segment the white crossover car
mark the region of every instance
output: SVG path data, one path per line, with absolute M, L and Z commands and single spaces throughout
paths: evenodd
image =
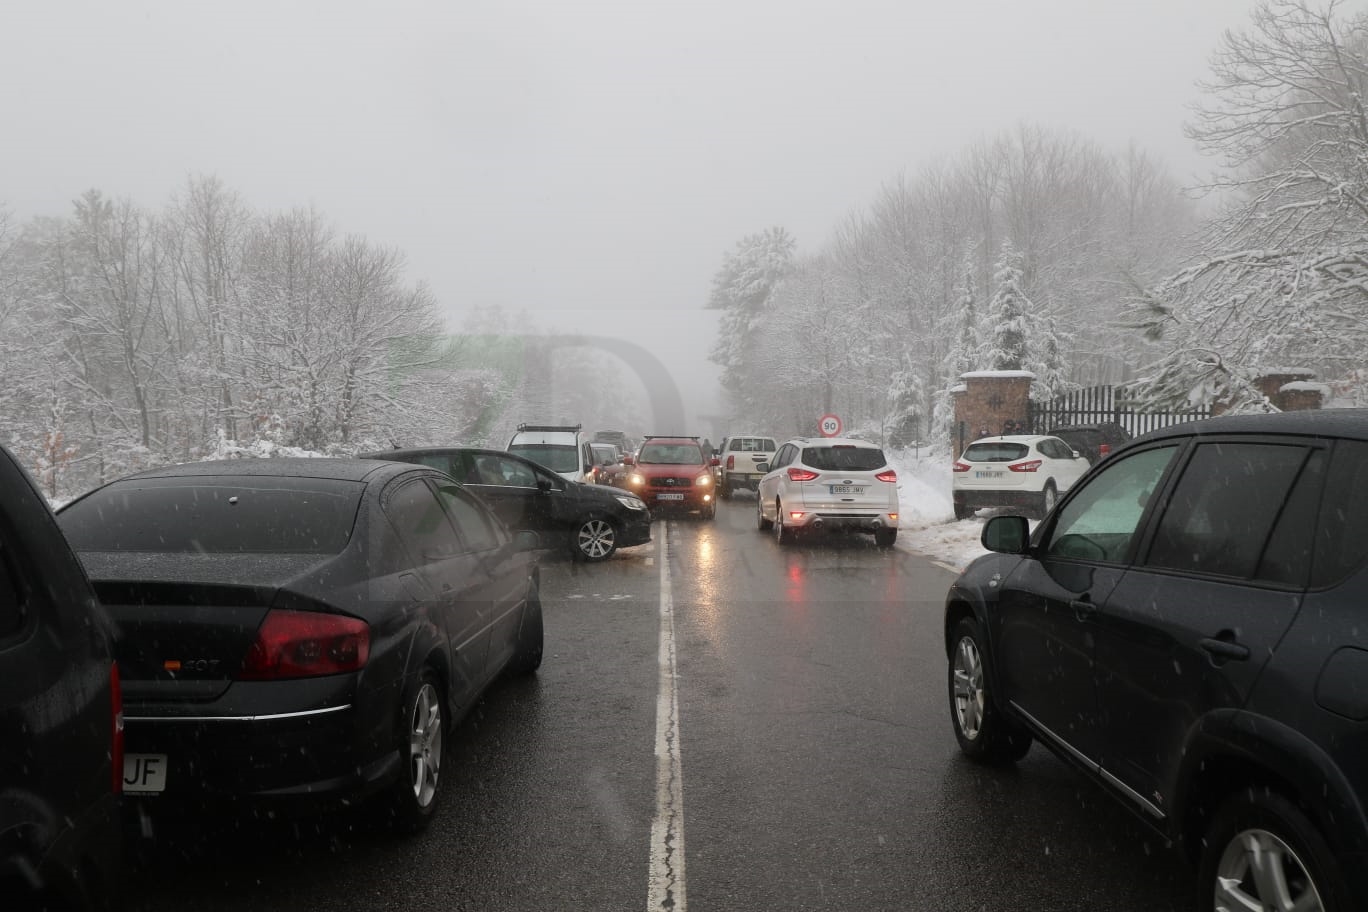
M 1009 435 L 984 438 L 970 443 L 952 467 L 952 495 L 956 519 L 969 518 L 981 507 L 1020 507 L 1037 512 L 1042 517 L 1054 507 L 1059 495 L 1071 488 L 1090 466 L 1089 460 L 1059 438 L 1045 435 Z
M 759 470 L 764 473 L 758 482 L 757 525 L 760 530 L 773 530 L 779 544 L 791 542 L 800 530 L 849 531 L 872 533 L 878 547 L 891 547 L 897 538 L 899 504 L 896 472 L 890 467 L 882 450 L 871 442 L 848 438 L 794 438 L 780 445 L 772 461 L 760 464 Z

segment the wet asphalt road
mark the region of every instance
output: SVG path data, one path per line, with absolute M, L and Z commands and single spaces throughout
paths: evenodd
M 668 863 L 686 888 L 675 910 L 1173 910 L 1189 908 L 1191 874 L 1154 835 L 1038 745 L 1015 769 L 983 770 L 960 758 L 947 717 L 945 653 L 940 641 L 941 600 L 954 574 L 907 550 L 879 551 L 866 536 L 781 547 L 754 528 L 754 501 L 743 494 L 721 505 L 716 521 L 657 521 L 654 542 L 590 567 L 549 555 L 542 569 L 547 658 L 535 678 L 499 682 L 449 740 L 441 815 L 420 837 L 395 838 L 360 811 L 269 825 L 214 818 L 162 837 L 132 877 L 128 910 L 423 910 L 646 910 L 657 799 L 656 743 L 662 616 L 673 619 L 684 864 Z

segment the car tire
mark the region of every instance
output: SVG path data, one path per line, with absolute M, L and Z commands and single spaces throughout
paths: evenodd
M 1203 840 L 1200 862 L 1198 908 L 1291 908 L 1314 892 L 1319 896 L 1322 912 L 1344 912 L 1351 908 L 1335 854 L 1305 812 L 1285 796 L 1262 785 L 1243 788 L 1220 805 Z M 1277 897 L 1263 896 L 1259 891 L 1260 884 L 1284 884 L 1294 905 L 1281 905 Z M 1277 866 L 1279 876 L 1266 877 L 1266 866 Z
M 1058 501 L 1058 494 L 1053 480 L 1047 480 L 1045 486 L 1040 495 L 1038 505 L 1039 518 L 1043 519 L 1054 507 Z
M 571 554 L 574 559 L 590 563 L 602 561 L 610 557 L 617 549 L 618 532 L 612 521 L 600 516 L 590 516 L 577 523 L 572 529 L 570 535 L 570 546 Z
M 964 501 L 958 500 L 954 500 L 954 515 L 956 520 L 963 520 L 973 517 L 976 513 L 976 508 L 971 508 L 965 505 Z
M 885 549 L 892 547 L 897 539 L 898 531 L 896 528 L 882 528 L 874 531 L 874 541 L 877 547 Z
M 715 518 L 717 509 L 716 505 L 716 501 L 712 501 L 701 513 L 701 518 L 705 520 L 712 520 Z
M 773 526 L 773 522 L 765 517 L 763 511 L 763 499 L 757 495 L 757 510 L 756 514 L 757 518 L 757 529 L 762 532 L 770 530 Z
M 544 625 L 542 608 L 537 587 L 532 585 L 529 590 L 519 632 L 515 654 L 509 665 L 510 673 L 517 675 L 529 675 L 537 671 L 542 664 L 544 648 Z
M 446 717 L 440 677 L 430 668 L 425 668 L 407 689 L 401 704 L 399 756 L 401 772 L 391 791 L 392 824 L 395 830 L 404 833 L 416 833 L 426 827 L 434 815 L 440 802 L 443 779 L 440 774 L 443 756 Z
M 730 484 L 725 481 L 723 481 L 720 487 L 720 497 L 724 499 L 730 499 L 733 493 L 733 489 Z
M 991 765 L 1011 764 L 1025 756 L 1031 744 L 1031 736 L 1002 714 L 995 703 L 990 677 L 985 662 L 984 636 L 977 620 L 966 616 L 956 624 L 952 636 L 952 648 L 948 669 L 948 691 L 952 726 L 962 752 L 972 760 Z
M 783 522 L 783 507 L 781 502 L 776 501 L 776 514 L 773 522 L 773 526 L 776 542 L 781 546 L 791 544 L 795 537 L 795 530 Z

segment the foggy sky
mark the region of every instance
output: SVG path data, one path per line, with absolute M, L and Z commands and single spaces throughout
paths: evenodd
M 1020 122 L 1071 129 L 1114 150 L 1133 140 L 1187 177 L 1209 169 L 1180 131 L 1222 30 L 1244 28 L 1255 0 L 876 0 L 817 3 L 794 0 L 634 0 L 452 0 L 448 2 L 168 2 L 34 2 L 0 7 L 0 201 L 19 217 L 68 214 L 71 200 L 89 186 L 155 208 L 191 174 L 215 174 L 260 212 L 313 204 L 339 227 L 406 252 L 412 279 L 428 281 L 455 330 L 467 308 L 483 304 L 530 312 L 542 328 L 620 336 L 650 348 L 677 377 L 690 409 L 707 413 L 716 368 L 705 361 L 716 314 L 702 309 L 723 254 L 742 235 L 780 224 L 797 238 L 801 252 L 817 249 L 841 219 L 867 204 L 881 184 Z

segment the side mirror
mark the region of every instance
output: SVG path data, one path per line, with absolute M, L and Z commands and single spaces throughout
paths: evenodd
M 1009 554 L 1024 554 L 1029 546 L 1029 527 L 1027 519 L 1022 516 L 994 516 L 985 525 L 981 535 L 981 542 L 984 548 L 993 552 Z
M 762 462 L 756 465 L 756 470 L 762 474 L 770 472 L 770 466 L 768 462 Z
M 1071 450 L 1072 458 L 1076 459 L 1082 457 L 1079 451 L 1075 449 Z
M 538 478 L 536 486 L 538 491 L 543 494 L 548 493 L 553 489 L 553 485 L 549 480 Z
M 625 466 L 631 466 L 635 464 L 634 456 L 628 455 L 624 455 L 622 459 L 622 464 Z
M 513 542 L 513 550 L 518 553 L 531 551 L 539 549 L 540 545 L 540 537 L 535 531 L 527 530 L 519 530 L 514 533 Z

